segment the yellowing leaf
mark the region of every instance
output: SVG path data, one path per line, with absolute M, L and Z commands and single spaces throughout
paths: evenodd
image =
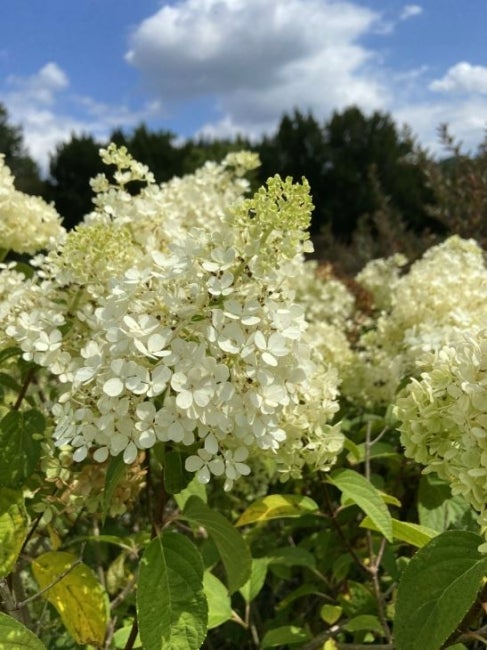
M 47 650 L 42 641 L 20 622 L 12 617 L 0 612 L 0 650 Z
M 0 578 L 7 576 L 12 571 L 23 544 L 27 533 L 28 517 L 25 508 L 22 493 L 18 490 L 14 490 L 7 488 L 0 488 Z
M 423 547 L 425 545 L 438 534 L 436 531 L 421 525 L 413 523 L 400 521 L 393 518 L 392 523 L 393 538 L 396 540 L 405 542 L 419 548 Z M 367 515 L 361 523 L 360 526 L 361 527 L 376 531 L 380 531 L 375 523 Z
M 319 506 L 310 498 L 297 495 L 270 495 L 257 500 L 246 509 L 237 522 L 235 526 L 243 526 L 251 523 L 262 522 L 278 518 L 300 517 L 305 514 L 309 514 L 317 511 Z
M 78 558 L 74 555 L 66 552 L 52 551 L 44 554 L 37 558 L 32 564 L 34 576 L 41 589 L 51 586 L 43 595 L 57 610 L 67 630 L 78 644 L 90 644 L 101 647 L 104 641 L 107 625 L 107 602 L 104 590 L 89 567 L 82 563 L 77 564 Z M 63 573 L 67 574 L 56 582 Z

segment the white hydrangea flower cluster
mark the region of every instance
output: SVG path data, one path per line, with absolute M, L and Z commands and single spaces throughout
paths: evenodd
M 130 228 L 134 241 L 145 250 L 167 251 L 170 243 L 183 239 L 190 227 L 217 228 L 230 207 L 241 200 L 250 187 L 243 175 L 258 166 L 259 162 L 256 154 L 249 152 L 229 153 L 221 163 L 208 162 L 193 174 L 181 178 L 177 177 L 161 185 L 154 184 L 152 172 L 133 159 L 124 147 L 118 148 L 112 143 L 106 150 L 101 150 L 103 161 L 108 165 L 114 165 L 117 169 L 114 175 L 115 183 L 111 183 L 104 174 L 98 175 L 91 183 L 96 195 L 94 202 L 96 210 L 85 217 L 86 224 L 101 223 L 112 223 Z M 132 196 L 125 187 L 132 181 L 142 181 L 147 183 L 136 196 Z
M 9 251 L 20 253 L 33 254 L 38 251 L 53 246 L 55 241 L 65 233 L 60 217 L 54 207 L 48 204 L 41 198 L 28 195 L 15 189 L 14 180 L 9 168 L 5 163 L 4 155 L 0 154 L 0 250 L 4 255 Z
M 461 494 L 479 513 L 479 523 L 486 533 L 487 528 L 487 330 L 474 328 L 468 332 L 459 330 L 451 333 L 451 342 L 428 356 L 428 368 L 421 375 L 419 380 L 413 379 L 398 397 L 394 412 L 400 423 L 401 439 L 406 455 L 426 467 L 425 472 L 435 472 L 442 478 L 450 482 L 453 495 Z
M 296 293 L 296 300 L 304 307 L 306 320 L 308 324 L 305 336 L 315 353 L 320 355 L 321 362 L 329 367 L 338 370 L 340 379 L 342 370 L 349 366 L 353 359 L 352 351 L 347 335 L 352 326 L 355 309 L 355 298 L 343 282 L 334 276 L 331 267 L 327 265 L 320 265 L 314 260 L 309 260 L 304 263 L 300 262 L 300 271 L 296 275 L 294 282 Z
M 374 302 L 374 308 L 378 310 L 386 310 L 391 308 L 394 301 L 394 297 L 398 283 L 400 279 L 401 268 L 407 264 L 407 258 L 401 254 L 397 253 L 387 258 L 381 258 L 372 260 L 356 275 L 356 281 L 366 289 L 372 295 Z
M 38 304 L 11 317 L 6 332 L 20 344 L 25 355 L 58 376 L 63 389 L 52 409 L 56 423 L 54 435 L 58 446 L 70 445 L 78 462 L 91 455 L 98 463 L 121 453 L 126 463 L 133 463 L 140 451 L 151 448 L 157 441 L 189 449 L 185 467 L 205 484 L 214 476 L 224 476 L 226 490 L 241 476 L 249 474 L 252 457 L 272 456 L 282 474 L 298 474 L 305 462 L 323 470 L 331 467 L 344 442 L 339 429 L 327 424 L 337 410 L 337 372 L 324 365 L 305 340 L 306 324 L 303 307 L 296 303 L 293 283 L 300 271 L 304 252 L 310 250 L 307 231 L 312 206 L 308 187 L 275 177 L 251 199 L 241 197 L 247 184 L 233 178 L 229 168 L 241 172 L 256 162 L 253 156 L 233 154 L 221 168 L 207 165 L 201 173 L 160 187 L 152 185 L 149 171 L 132 161 L 126 152 L 111 147 L 103 154 L 108 162 L 118 164 L 120 188 L 109 187 L 101 177 L 94 184 L 99 189 L 96 211 L 39 264 Z M 150 185 L 134 198 L 123 189 L 128 181 L 142 178 Z M 215 203 L 216 215 L 211 212 L 211 201 L 220 191 L 223 195 Z M 202 203 L 201 215 L 197 216 L 198 194 Z M 209 175 L 216 182 L 204 184 Z M 173 210 L 175 227 L 171 237 Z
M 378 313 L 367 325 L 355 347 L 355 359 L 344 379 L 341 390 L 353 400 L 370 406 L 379 404 L 386 405 L 394 401 L 396 392 L 402 380 L 415 372 L 416 365 L 425 353 L 437 350 L 445 343 L 456 329 L 471 329 L 487 322 L 487 270 L 482 250 L 475 241 L 453 236 L 441 244 L 431 248 L 411 266 L 409 273 L 398 277 L 394 269 L 396 262 L 385 264 L 391 271 L 393 291 L 388 291 L 388 297 L 379 297 L 379 304 L 390 305 Z M 378 294 L 375 288 L 375 271 L 370 272 L 370 267 L 360 275 L 377 298 Z M 375 270 L 379 272 L 383 265 L 375 262 Z

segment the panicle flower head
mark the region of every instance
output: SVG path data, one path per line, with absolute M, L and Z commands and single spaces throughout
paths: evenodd
M 220 165 L 208 163 L 196 174 L 157 187 L 145 168 L 138 167 L 125 151 L 111 146 L 101 154 L 108 163 L 118 165 L 114 184 L 101 177 L 93 183 L 98 192 L 93 213 L 52 253 L 40 262 L 37 274 L 38 302 L 30 313 L 16 312 L 7 330 L 24 350 L 24 355 L 58 376 L 62 386 L 53 409 L 56 446 L 71 446 L 75 462 L 93 457 L 98 463 L 120 454 L 128 465 L 134 463 L 141 453 L 159 443 L 180 449 L 186 454 L 186 467 L 203 482 L 222 476 L 226 490 L 251 471 L 253 458 L 270 457 L 282 474 L 295 475 L 306 462 L 320 469 L 329 469 L 344 443 L 340 431 L 327 425 L 337 411 L 337 373 L 307 341 L 305 311 L 295 300 L 293 280 L 301 271 L 303 252 L 309 249 L 307 227 L 312 206 L 307 184 L 297 184 L 275 177 L 251 199 L 242 198 L 247 185 L 239 175 L 256 164 L 255 155 L 232 154 Z M 129 180 L 145 180 L 148 184 L 134 197 L 124 189 Z
M 33 254 L 39 250 L 51 247 L 66 232 L 61 224 L 61 219 L 53 206 L 46 203 L 42 198 L 28 195 L 15 189 L 12 175 L 4 160 L 4 155 L 0 154 L 0 251 Z
M 487 330 L 474 328 L 468 332 L 456 329 L 448 343 L 424 359 L 425 368 L 419 379 L 413 379 L 399 394 L 395 407 L 395 414 L 400 422 L 401 439 L 406 455 L 425 466 L 425 472 L 434 472 L 450 483 L 453 495 L 460 494 L 479 512 L 479 523 L 487 533 Z
M 355 346 L 355 360 L 344 379 L 342 390 L 350 398 L 368 405 L 387 404 L 394 400 L 395 394 L 402 380 L 415 372 L 416 366 L 424 354 L 437 350 L 445 343 L 456 329 L 470 329 L 481 326 L 487 322 L 487 270 L 482 249 L 472 240 L 465 240 L 453 235 L 441 244 L 431 248 L 418 260 L 412 264 L 408 273 L 399 276 L 393 271 L 397 260 L 385 261 L 385 267 L 390 269 L 394 289 L 387 297 L 379 296 L 377 306 L 381 308 L 374 319 L 370 319 Z M 376 262 L 359 276 L 377 297 L 375 269 L 379 270 L 383 265 Z

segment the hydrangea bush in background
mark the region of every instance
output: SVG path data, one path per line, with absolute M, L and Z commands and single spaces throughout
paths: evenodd
M 312 208 L 308 183 L 273 177 L 250 198 L 245 174 L 259 163 L 253 153 L 230 153 L 221 164 L 208 163 L 194 174 L 157 186 L 150 171 L 112 144 L 100 154 L 113 173 L 93 178 L 93 210 L 75 230 L 66 233 L 53 207 L 16 191 L 8 168 L 0 161 L 0 249 L 33 256 L 28 264 L 5 260 L 0 270 L 0 611 L 0 646 L 79 648 L 200 648 L 209 632 L 207 647 L 233 648 L 374 646 L 432 650 L 479 637 L 482 611 L 475 603 L 487 562 L 479 533 L 486 529 L 487 447 L 486 351 L 487 275 L 483 250 L 473 241 L 453 236 L 411 263 L 400 255 L 370 262 L 355 278 L 338 279 L 331 268 L 305 259 L 312 250 L 307 230 Z M 437 570 L 446 557 L 449 570 Z M 428 624 L 430 614 L 442 623 Z

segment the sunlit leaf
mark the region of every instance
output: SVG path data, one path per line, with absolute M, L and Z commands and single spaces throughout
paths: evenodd
M 284 646 L 301 645 L 311 639 L 310 634 L 303 628 L 290 625 L 288 626 L 283 626 L 270 630 L 266 632 L 261 642 L 260 648 L 263 649 L 279 646 Z
M 46 650 L 46 647 L 38 637 L 21 623 L 12 617 L 4 613 L 0 612 L 0 650 Z
M 264 584 L 270 559 L 266 557 L 261 558 L 252 558 L 251 574 L 248 580 L 239 590 L 239 592 L 247 603 L 251 603 L 261 590 Z
M 393 534 L 392 529 L 392 518 L 383 500 L 379 491 L 362 475 L 352 470 L 346 469 L 340 469 L 333 471 L 329 477 L 329 481 L 338 488 L 346 499 L 350 499 L 364 511 L 372 520 L 380 531 L 388 541 L 392 541 Z
M 232 618 L 232 612 L 231 601 L 227 589 L 224 584 L 209 571 L 205 571 L 203 581 L 205 593 L 208 605 L 208 629 L 212 629 L 224 623 Z
M 206 635 L 208 614 L 207 604 L 203 588 L 203 563 L 200 555 L 193 543 L 181 534 L 169 532 L 153 539 L 145 550 L 141 560 L 137 596 L 137 610 L 140 634 L 144 650 L 197 650 L 203 642 Z
M 35 579 L 41 589 L 51 586 L 42 596 L 56 608 L 66 628 L 77 643 L 99 646 L 103 645 L 107 627 L 107 599 L 104 590 L 89 567 L 79 562 L 76 556 L 66 552 L 52 551 L 43 554 L 31 563 Z
M 0 578 L 7 576 L 12 570 L 16 562 L 27 534 L 28 526 L 28 517 L 25 509 L 23 497 L 21 491 L 4 488 L 0 488 Z
M 252 503 L 244 512 L 237 521 L 236 526 L 244 526 L 252 523 L 263 522 L 274 519 L 281 518 L 289 518 L 298 517 L 318 511 L 318 505 L 311 498 L 297 495 L 276 495 L 267 496 L 259 499 Z
M 394 540 L 405 542 L 418 548 L 422 547 L 434 538 L 438 533 L 434 530 L 418 524 L 400 521 L 393 518 L 392 523 L 393 536 Z M 376 524 L 367 515 L 360 525 L 361 527 L 380 532 Z

